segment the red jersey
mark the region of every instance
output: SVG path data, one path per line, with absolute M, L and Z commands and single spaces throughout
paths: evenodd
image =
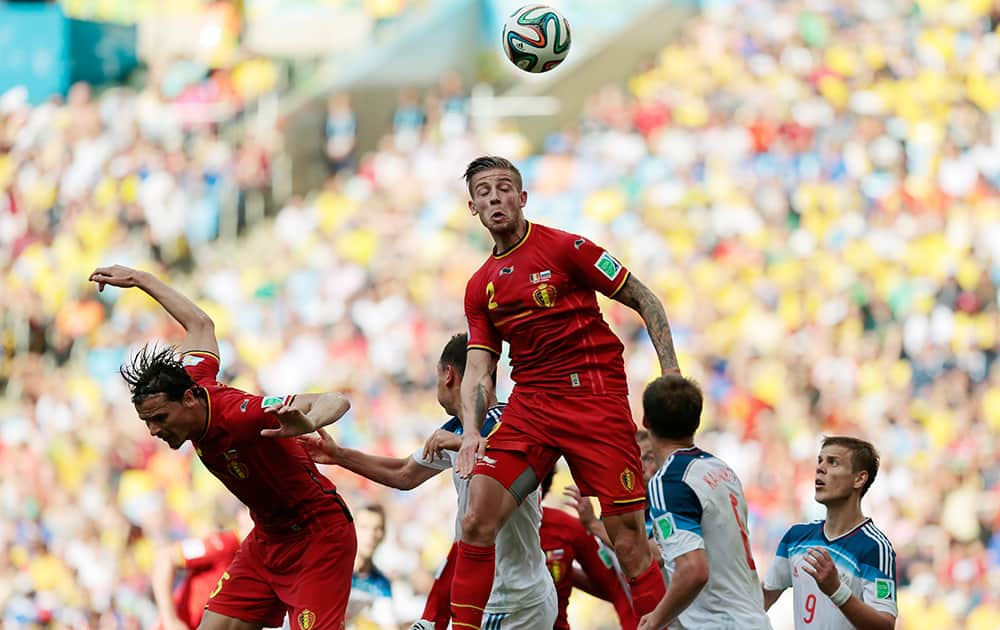
M 187 572 L 183 580 L 174 592 L 175 609 L 179 618 L 192 629 L 198 627 L 209 596 L 233 558 L 240 546 L 240 540 L 234 532 L 226 531 L 200 539 L 185 540 L 178 545 L 180 564 Z
M 579 520 L 561 510 L 545 507 L 540 529 L 541 545 L 546 557 L 546 562 L 555 584 L 558 598 L 558 615 L 554 626 L 555 630 L 568 630 L 567 608 L 573 585 L 573 563 L 575 559 L 594 585 L 606 594 L 615 607 L 623 628 L 635 628 L 635 623 L 627 594 L 621 584 L 613 567 L 602 559 L 597 541 L 584 527 Z
M 284 534 L 297 531 L 314 515 L 339 511 L 350 518 L 346 505 L 339 496 L 333 483 L 318 471 L 317 467 L 297 440 L 262 437 L 259 432 L 265 428 L 277 428 L 279 424 L 274 414 L 265 412 L 264 408 L 288 402 L 290 397 L 263 397 L 232 388 L 218 382 L 219 358 L 210 352 L 194 351 L 182 355 L 182 364 L 194 381 L 206 391 L 210 415 L 204 435 L 193 441 L 197 454 L 208 469 L 239 499 L 249 508 L 256 528 L 264 534 Z
M 603 249 L 585 238 L 556 229 L 529 223 L 524 238 L 506 252 L 491 256 L 470 279 L 466 287 L 465 308 L 469 331 L 469 348 L 482 348 L 499 355 L 503 339 L 509 343 L 513 379 L 522 391 L 601 394 L 628 394 L 622 353 L 623 345 L 604 320 L 597 305 L 596 291 L 613 297 L 626 282 L 629 272 L 620 262 Z

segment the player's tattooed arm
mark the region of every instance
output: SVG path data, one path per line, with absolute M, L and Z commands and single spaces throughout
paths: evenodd
M 480 382 L 476 384 L 475 391 L 475 419 L 480 429 L 488 407 L 487 401 L 492 398 L 491 393 L 485 384 Z
M 493 378 L 496 369 L 498 356 L 482 348 L 470 348 L 467 355 L 466 368 L 461 385 L 461 419 L 463 427 L 462 444 L 458 452 L 456 469 L 464 479 L 470 476 L 477 457 L 485 454 L 486 440 L 480 436 L 487 409 L 495 403 L 495 386 Z
M 487 350 L 473 348 L 468 350 L 466 368 L 461 385 L 462 421 L 464 434 L 478 435 L 486 415 L 487 410 L 495 403 L 495 386 L 493 378 L 497 364 L 497 356 Z
M 614 299 L 638 312 L 644 322 L 659 359 L 662 374 L 680 373 L 680 370 L 666 313 L 660 299 L 633 274 L 628 277 L 622 288 L 614 295 Z

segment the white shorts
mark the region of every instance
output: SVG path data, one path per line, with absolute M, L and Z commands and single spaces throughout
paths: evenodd
M 480 630 L 552 630 L 558 613 L 558 601 L 555 588 L 548 590 L 546 598 L 533 606 L 509 612 L 485 612 Z

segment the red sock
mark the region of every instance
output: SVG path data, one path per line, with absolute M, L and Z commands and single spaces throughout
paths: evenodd
M 445 630 L 448 626 L 451 616 L 450 602 L 452 583 L 454 576 L 455 566 L 458 550 L 458 542 L 452 545 L 444 565 L 440 570 L 428 596 L 424 611 L 420 618 L 434 622 L 436 630 Z
M 635 578 L 630 578 L 629 582 L 631 591 L 633 607 L 638 618 L 652 611 L 659 603 L 665 594 L 665 584 L 658 564 L 654 559 L 646 570 Z
M 467 628 L 479 630 L 482 620 L 483 612 L 489 598 L 494 578 L 495 564 L 495 544 L 487 547 L 474 545 L 459 541 L 458 552 L 452 584 L 451 597 L 452 627 L 457 630 Z

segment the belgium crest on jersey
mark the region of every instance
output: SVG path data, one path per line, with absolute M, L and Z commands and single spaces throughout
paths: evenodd
M 635 476 L 633 472 L 628 469 L 624 469 L 620 475 L 620 480 L 622 485 L 627 491 L 631 492 L 635 487 Z
M 239 455 L 237 449 L 229 449 L 223 454 L 227 462 L 226 468 L 231 475 L 237 479 L 244 480 L 249 476 L 249 469 L 244 463 L 238 460 Z
M 532 295 L 535 302 L 539 307 L 550 308 L 554 305 L 556 298 L 556 291 L 555 287 L 546 283 L 542 283 L 534 290 Z
M 558 549 L 546 551 L 546 560 L 554 582 L 558 584 L 564 576 L 564 571 L 560 561 L 564 555 L 564 549 Z
M 300 630 L 309 630 L 315 626 L 316 616 L 313 612 L 308 609 L 303 609 L 297 617 L 297 622 Z

